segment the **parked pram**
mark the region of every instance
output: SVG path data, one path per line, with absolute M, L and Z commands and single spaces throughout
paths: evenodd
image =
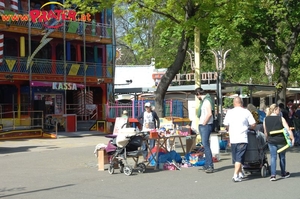
M 133 170 L 135 169 L 140 173 L 144 173 L 146 169 L 146 165 L 143 163 L 138 163 L 139 158 L 143 153 L 143 151 L 138 149 L 140 148 L 142 144 L 144 139 L 142 136 L 138 135 L 139 132 L 136 132 L 135 128 L 121 128 L 117 136 L 111 140 L 109 142 L 106 148 L 107 155 L 111 155 L 109 169 L 108 167 L 108 171 L 111 175 L 112 174 L 114 173 L 115 165 L 118 164 L 119 166 L 120 172 L 123 173 L 128 176 L 132 174 Z M 135 165 L 133 166 L 129 165 L 127 161 L 127 157 L 131 157 L 135 161 Z
M 268 173 L 269 175 L 270 173 L 270 169 L 267 158 L 266 154 L 267 146 L 263 133 L 254 131 L 255 130 L 249 130 L 248 133 L 248 144 L 245 156 L 245 159 L 243 167 L 244 172 L 251 172 L 249 173 L 256 172 L 260 172 L 262 177 L 266 177 Z

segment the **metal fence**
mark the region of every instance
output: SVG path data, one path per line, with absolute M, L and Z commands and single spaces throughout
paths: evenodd
M 43 111 L 27 111 L 28 115 L 27 117 L 18 117 L 23 114 L 21 110 L 20 115 L 18 115 L 18 111 L 11 111 L 9 112 L 1 112 L 0 115 L 0 124 L 2 124 L 3 128 L 1 128 L 5 131 L 10 130 L 24 129 L 43 128 L 44 126 L 44 118 Z
M 84 68 L 84 63 L 82 62 L 67 61 L 64 70 L 64 61 L 57 61 L 46 59 L 37 59 L 37 58 L 32 61 L 31 65 L 33 74 L 61 75 L 64 75 L 65 69 L 66 71 L 66 75 L 71 76 L 84 76 L 84 70 L 86 67 L 86 76 L 91 77 L 106 78 L 112 76 L 107 72 L 112 70 L 112 65 L 107 65 L 100 63 L 92 63 L 86 62 L 86 66 Z M 0 68 L 0 72 L 7 72 L 24 73 L 29 74 L 30 70 L 26 68 L 27 62 L 27 58 L 15 57 L 9 56 L 11 57 L 5 56 L 2 65 Z
M 106 105 L 106 118 L 114 118 L 119 117 L 121 116 L 123 111 L 126 110 L 128 114 L 127 113 L 128 117 L 132 118 L 136 118 L 145 111 L 144 106 L 145 102 L 150 102 L 153 107 L 152 107 L 155 111 L 155 101 L 153 100 L 132 100 L 131 102 L 127 103 L 118 102 L 114 103 L 110 102 Z M 182 117 L 180 118 L 188 117 L 187 108 L 187 104 L 182 100 L 164 100 L 163 105 L 163 113 L 165 117 Z

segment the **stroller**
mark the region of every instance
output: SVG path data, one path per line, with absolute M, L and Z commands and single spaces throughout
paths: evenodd
M 267 146 L 264 136 L 261 132 L 253 130 L 249 130 L 248 133 L 248 144 L 247 149 L 245 155 L 245 159 L 243 167 L 244 174 L 246 172 L 251 172 L 249 173 L 256 172 L 260 172 L 262 177 L 266 177 L 268 173 L 269 175 L 270 173 L 270 169 L 267 158 L 266 154 Z
M 144 139 L 143 136 L 138 135 L 135 129 L 136 128 L 123 128 L 122 130 L 121 128 L 119 133 L 116 137 L 109 141 L 109 142 L 106 148 L 106 152 L 110 155 L 111 155 L 109 168 L 108 169 L 109 174 L 113 174 L 114 173 L 115 165 L 118 164 L 119 166 L 120 172 L 123 173 L 128 176 L 131 175 L 134 169 L 138 171 L 140 173 L 144 173 L 146 169 L 146 165 L 143 163 L 138 163 L 139 156 L 143 155 L 143 151 L 138 149 L 140 148 L 142 144 Z M 130 157 L 134 159 L 135 165 L 133 166 L 129 165 L 126 157 Z

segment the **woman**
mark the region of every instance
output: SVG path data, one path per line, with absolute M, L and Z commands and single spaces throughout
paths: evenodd
M 278 105 L 274 104 L 272 104 L 269 108 L 267 115 L 263 123 L 264 129 L 264 131 L 270 152 L 271 160 L 271 174 L 270 181 L 276 181 L 276 168 L 277 154 L 277 150 L 281 148 L 287 144 L 283 134 L 284 133 L 270 134 L 271 131 L 281 130 L 284 128 L 288 129 L 288 132 L 293 146 L 294 144 L 294 138 L 293 134 L 284 118 L 280 116 L 280 109 Z M 278 154 L 279 155 L 281 172 L 281 176 L 284 178 L 288 178 L 291 174 L 285 170 L 286 165 L 286 161 L 285 156 L 286 152 L 285 150 Z

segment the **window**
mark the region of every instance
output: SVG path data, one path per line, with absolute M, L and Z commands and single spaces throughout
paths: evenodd
M 4 37 L 4 56 L 18 56 L 18 48 L 19 50 L 17 43 L 17 41 L 15 39 L 7 38 Z

